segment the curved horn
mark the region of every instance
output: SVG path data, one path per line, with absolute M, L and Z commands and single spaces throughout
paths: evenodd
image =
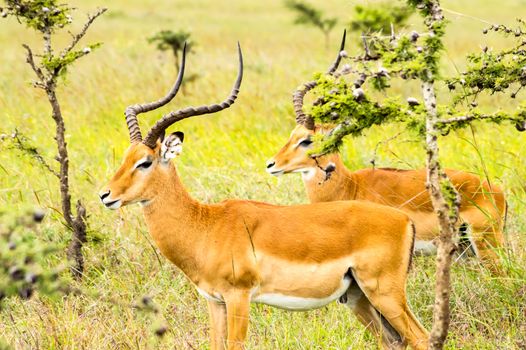
M 308 130 L 314 130 L 314 126 L 315 127 L 313 118 L 311 116 L 307 116 L 303 111 L 304 97 L 306 93 L 317 85 L 317 81 L 311 81 L 304 84 L 293 93 L 293 103 L 294 109 L 296 116 L 296 123 L 305 126 Z
M 194 116 L 218 112 L 231 106 L 237 98 L 242 80 L 243 74 L 243 58 L 240 46 L 238 41 L 239 70 L 236 81 L 229 96 L 224 101 L 219 104 L 207 105 L 196 107 L 189 107 L 175 111 L 173 111 L 165 115 L 159 120 L 155 124 L 148 133 L 143 143 L 152 149 L 156 147 L 157 140 L 162 133 L 171 125 L 178 121 Z
M 181 66 L 175 83 L 166 96 L 157 101 L 149 103 L 131 105 L 127 107 L 125 111 L 126 121 L 130 135 L 130 141 L 133 143 L 142 141 L 142 137 L 139 125 L 138 124 L 137 115 L 154 110 L 163 106 L 170 102 L 176 95 L 181 85 L 183 79 L 185 67 L 187 43 L 185 41 L 183 48 Z
M 314 130 L 315 125 L 314 121 L 312 117 L 305 114 L 303 111 L 304 98 L 308 91 L 312 89 L 317 85 L 317 81 L 312 81 L 305 83 L 293 92 L 293 103 L 294 109 L 296 116 L 296 123 L 304 126 L 310 130 Z M 346 38 L 346 30 L 344 30 L 343 36 L 338 54 L 335 60 L 328 70 L 326 74 L 333 75 L 337 69 L 341 61 L 342 56 L 341 53 L 344 50 Z

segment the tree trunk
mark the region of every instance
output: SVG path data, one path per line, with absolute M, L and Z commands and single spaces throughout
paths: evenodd
M 427 186 L 433 206 L 438 217 L 440 230 L 436 263 L 437 268 L 436 275 L 435 300 L 433 318 L 433 324 L 430 336 L 429 349 L 442 349 L 448 333 L 450 314 L 449 302 L 450 298 L 450 268 L 455 247 L 453 236 L 457 231 L 459 196 L 440 166 L 439 159 L 439 150 L 437 141 L 438 131 L 436 124 L 437 120 L 436 101 L 433 82 L 424 82 L 422 87 L 425 104 L 427 111 L 426 129 L 427 175 Z M 445 198 L 444 190 L 454 194 L 454 198 Z
M 76 279 L 80 279 L 83 272 L 84 262 L 81 249 L 86 240 L 86 225 L 85 221 L 86 215 L 86 211 L 80 201 L 77 202 L 76 211 L 76 217 L 73 217 L 71 206 L 71 196 L 69 192 L 69 161 L 67 147 L 67 143 L 65 139 L 65 126 L 60 107 L 55 92 L 56 86 L 54 81 L 50 81 L 46 86 L 46 90 L 49 101 L 52 107 L 52 117 L 56 124 L 56 132 L 55 139 L 57 143 L 58 154 L 57 159 L 60 165 L 59 175 L 62 210 L 63 216 L 68 226 L 72 231 L 73 235 L 67 250 L 67 256 L 71 265 L 70 269 L 72 274 Z

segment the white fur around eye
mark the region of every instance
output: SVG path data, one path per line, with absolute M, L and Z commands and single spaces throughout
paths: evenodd
M 132 169 L 135 169 L 141 164 L 148 160 L 148 157 L 143 157 L 143 158 L 136 162 L 133 167 Z

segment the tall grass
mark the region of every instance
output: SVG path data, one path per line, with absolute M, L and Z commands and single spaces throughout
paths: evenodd
M 236 41 L 240 40 L 245 54 L 246 72 L 239 99 L 232 108 L 217 115 L 188 119 L 171 128 L 186 132 L 185 149 L 177 164 L 186 187 L 197 199 L 213 203 L 231 197 L 262 200 L 281 204 L 306 203 L 302 182 L 296 175 L 272 179 L 264 172 L 264 162 L 283 145 L 294 123 L 290 92 L 317 71 L 323 70 L 332 59 L 335 50 L 325 51 L 321 33 L 291 24 L 293 19 L 281 1 L 144 0 L 72 1 L 79 10 L 76 17 L 98 5 L 108 6 L 110 11 L 93 26 L 87 41 L 104 41 L 104 47 L 75 65 L 59 94 L 67 124 L 71 154 L 72 186 L 76 198 L 82 197 L 88 209 L 90 241 L 86 247 L 86 275 L 82 288 L 130 303 L 147 293 L 159 304 L 170 328 L 163 340 L 152 335 L 147 318 L 134 310 L 84 296 L 69 296 L 58 300 L 40 298 L 24 303 L 13 298 L 0 313 L 0 336 L 17 349 L 208 348 L 208 320 L 205 304 L 184 277 L 161 256 L 152 245 L 138 207 L 126 207 L 115 213 L 104 210 L 98 202 L 97 191 L 115 170 L 129 142 L 122 112 L 127 104 L 159 98 L 168 89 L 176 75 L 170 55 L 158 53 L 145 39 L 161 29 L 189 29 L 198 44 L 195 54 L 188 56 L 188 74 L 198 73 L 200 77 L 163 110 L 139 117 L 145 129 L 168 109 L 217 101 L 228 94 L 236 73 Z M 455 133 L 441 141 L 443 164 L 482 175 L 485 166 L 492 181 L 505 188 L 510 206 L 507 234 L 509 278 L 492 278 L 475 259 L 462 260 L 453 267 L 453 317 L 448 349 L 510 349 L 526 347 L 526 293 L 525 180 L 526 135 L 515 132 L 514 127 L 475 125 L 476 150 L 471 130 Z M 352 349 L 375 348 L 375 342 L 345 307 L 336 304 L 308 313 L 291 313 L 259 305 L 253 306 L 248 346 L 254 349 Z M 52 161 L 55 144 L 45 129 L 51 128 L 50 110 L 42 93 L 30 87 L 32 73 L 24 61 L 21 42 L 37 45 L 38 39 L 11 19 L 0 21 L 0 94 L 1 132 L 7 133 L 17 127 Z M 0 149 L 0 206 L 16 210 L 30 203 L 47 207 L 54 220 L 48 218 L 42 239 L 63 242 L 69 237 L 52 209 L 60 207 L 56 180 L 30 159 L 12 150 Z M 448 58 L 444 63 L 445 73 L 462 68 L 464 53 L 484 46 L 502 47 L 505 42 L 479 34 L 486 25 L 478 20 L 445 12 L 451 20 L 447 36 Z M 426 327 L 430 327 L 433 297 L 434 258 L 416 258 L 407 289 L 412 307 Z M 523 0 L 489 1 L 442 1 L 445 8 L 494 22 L 511 23 L 526 5 Z M 376 165 L 409 168 L 424 166 L 423 146 L 410 133 L 405 133 L 379 148 Z M 344 152 L 345 162 L 352 169 L 367 167 L 377 143 L 401 131 L 394 127 L 374 128 L 358 139 L 348 140 Z M 346 21 L 356 1 L 332 0 L 320 3 L 326 14 Z M 482 100 L 488 108 L 512 109 L 515 105 L 506 97 L 486 97 Z M 416 95 L 418 86 L 398 85 L 398 93 L 404 96 Z M 356 40 L 349 40 L 350 51 Z M 337 47 L 336 34 L 331 45 Z

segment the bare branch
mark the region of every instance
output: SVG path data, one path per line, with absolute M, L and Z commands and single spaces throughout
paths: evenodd
M 459 126 L 461 126 L 473 121 L 479 120 L 480 121 L 490 121 L 496 123 L 498 123 L 504 120 L 507 120 L 511 122 L 515 122 L 515 126 L 517 130 L 522 132 L 526 130 L 526 117 L 522 111 L 513 116 L 509 116 L 502 112 L 498 112 L 491 114 L 479 114 L 475 112 L 471 115 L 467 115 L 455 117 L 447 119 L 438 119 L 436 122 L 438 127 L 445 127 L 446 133 L 449 129 L 453 129 Z
M 40 83 L 44 81 L 45 77 L 41 69 L 35 64 L 33 54 L 31 49 L 28 45 L 24 44 L 22 45 L 26 50 L 27 52 L 26 61 L 31 67 L 41 81 Z
M 476 119 L 484 119 L 492 117 L 490 116 L 478 116 L 480 117 L 472 116 L 461 116 L 459 117 L 458 117 L 447 119 L 438 120 L 437 122 L 443 124 L 450 124 L 458 122 L 463 122 L 470 121 Z
M 438 125 L 439 124 L 451 124 L 461 122 L 466 122 L 471 121 L 477 119 L 491 119 L 496 117 L 493 115 L 469 115 L 467 116 L 463 116 L 446 119 L 443 119 L 437 120 Z
M 37 148 L 27 144 L 25 140 L 25 137 L 21 136 L 16 128 L 15 131 L 10 135 L 12 140 L 14 143 L 15 147 L 24 153 L 27 154 L 35 159 L 47 170 L 56 177 L 59 178 L 59 175 L 56 170 L 51 167 L 40 153 Z
M 97 18 L 105 12 L 107 11 L 107 8 L 99 8 L 94 14 L 90 15 L 88 15 L 88 19 L 79 33 L 75 34 L 69 33 L 71 34 L 73 38 L 70 44 L 65 48 L 64 49 L 61 54 L 61 58 L 65 57 L 77 44 L 84 36 L 91 25 L 95 20 Z
M 372 169 L 375 169 L 376 165 L 376 160 L 379 147 L 383 144 L 386 145 L 397 138 L 405 132 L 405 130 L 403 130 L 388 138 L 384 140 L 379 141 L 376 145 L 374 149 L 373 155 L 370 161 L 371 165 L 372 165 Z

